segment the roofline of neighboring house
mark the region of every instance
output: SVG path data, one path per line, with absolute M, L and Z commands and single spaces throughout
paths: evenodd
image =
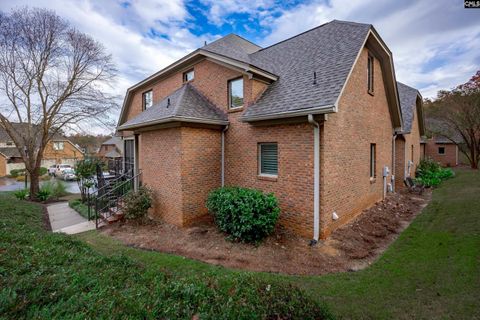
M 75 148 L 83 154 L 85 153 L 78 147 L 78 146 L 68 139 L 66 138 L 62 139 L 51 139 L 51 142 L 67 142 L 69 143 Z
M 228 121 L 218 120 L 213 120 L 191 117 L 185 117 L 174 116 L 161 119 L 157 119 L 149 121 L 136 124 L 128 125 L 124 125 L 117 127 L 117 131 L 121 131 L 134 129 L 143 127 L 172 122 L 184 122 L 197 123 L 215 125 L 228 125 L 229 123 Z
M 242 117 L 242 121 L 247 122 L 251 122 L 267 120 L 271 120 L 283 118 L 287 118 L 303 116 L 307 116 L 310 114 L 323 114 L 336 112 L 335 109 L 335 105 L 327 105 L 318 107 L 299 110 L 288 111 L 276 113 L 246 117 Z
M 274 81 L 278 80 L 278 76 L 262 69 L 247 63 L 209 51 L 200 48 L 194 51 L 159 71 L 134 85 L 128 89 L 123 102 L 122 108 L 117 126 L 121 124 L 125 115 L 126 107 L 130 99 L 131 92 L 156 80 L 161 77 L 169 74 L 177 69 L 190 62 L 191 60 L 200 56 L 222 64 L 226 64 L 239 69 L 245 73 L 252 74 L 256 74 L 269 80 Z

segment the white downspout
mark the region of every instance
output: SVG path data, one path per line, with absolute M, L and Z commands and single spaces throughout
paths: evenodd
M 396 156 L 395 158 L 396 146 L 395 148 L 397 134 L 394 130 L 394 132 L 392 140 L 392 172 L 391 179 L 392 187 L 392 191 L 395 192 L 395 168 L 396 168 L 395 164 Z
M 319 211 L 319 183 L 320 177 L 319 173 L 320 159 L 320 127 L 319 123 L 315 121 L 313 115 L 309 113 L 308 117 L 308 121 L 314 128 L 314 232 L 313 239 L 311 242 L 311 246 L 317 243 L 319 239 L 320 220 Z
M 229 126 L 230 125 L 226 125 L 226 127 L 222 130 L 221 137 L 221 186 L 224 187 L 225 183 L 225 132 L 228 130 Z

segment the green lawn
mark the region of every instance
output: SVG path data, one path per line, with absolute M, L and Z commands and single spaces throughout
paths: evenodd
M 73 237 L 49 234 L 41 230 L 40 209 L 34 205 L 13 200 L 9 195 L 0 195 L 0 315 L 13 318 L 36 316 L 40 318 L 63 317 L 74 314 L 76 318 L 111 316 L 139 317 L 188 318 L 197 313 L 203 318 L 259 318 L 280 315 L 296 318 L 307 318 L 325 311 L 324 302 L 337 318 L 392 319 L 430 318 L 465 319 L 480 318 L 480 172 L 459 169 L 455 178 L 447 181 L 434 191 L 432 202 L 376 263 L 361 272 L 317 276 L 286 276 L 263 273 L 243 272 L 210 265 L 176 256 L 125 247 L 118 242 L 94 231 Z M 270 292 L 264 289 L 271 283 Z

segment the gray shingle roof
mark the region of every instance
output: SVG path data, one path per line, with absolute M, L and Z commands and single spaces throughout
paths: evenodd
M 2 142 L 13 141 L 5 129 L 4 129 L 3 125 L 0 125 L 0 142 Z M 26 123 L 12 123 L 12 125 L 15 129 L 15 130 L 21 134 L 27 130 L 28 128 L 28 124 Z M 68 139 L 61 134 L 57 133 L 52 137 L 51 141 L 69 141 Z M 32 125 L 35 126 L 37 125 Z
M 233 34 L 229 34 L 201 48 L 204 50 L 219 54 L 227 57 L 232 58 L 245 63 L 250 63 L 250 57 L 249 55 L 261 49 L 261 47 L 237 35 Z
M 278 80 L 269 86 L 265 92 L 256 103 L 248 108 L 244 115 L 244 119 L 281 113 L 285 113 L 326 106 L 333 106 L 336 102 L 346 81 L 350 71 L 372 25 L 339 21 L 335 20 L 289 39 L 258 51 L 250 55 L 250 62 L 254 65 L 279 76 Z M 315 85 L 313 84 L 315 71 L 317 76 Z
M 115 136 L 113 136 L 107 140 L 101 144 L 104 145 L 114 145 L 120 150 L 122 150 L 123 146 L 122 140 L 121 137 Z
M 105 154 L 105 157 L 110 158 L 118 158 L 122 157 L 122 155 L 114 149 L 110 151 Z
M 403 133 L 410 133 L 411 131 L 416 108 L 416 103 L 417 95 L 419 94 L 418 90 L 414 88 L 397 81 L 397 85 L 403 121 Z
M 2 147 L 4 148 L 0 148 L 0 153 L 4 155 L 9 158 L 14 157 L 20 157 L 20 154 L 17 148 L 15 147 Z
M 171 121 L 187 121 L 205 123 L 227 124 L 228 120 L 227 115 L 212 104 L 190 84 L 187 83 L 167 97 L 146 110 L 134 118 L 121 125 L 118 129 L 125 129 L 166 122 Z

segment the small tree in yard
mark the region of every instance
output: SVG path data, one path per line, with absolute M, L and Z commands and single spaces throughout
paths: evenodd
M 106 54 L 102 45 L 72 27 L 53 12 L 43 9 L 22 8 L 14 10 L 9 13 L 0 12 L 0 91 L 3 95 L 0 99 L 0 122 L 15 144 L 24 162 L 31 180 L 30 189 L 30 196 L 36 199 L 39 189 L 39 171 L 45 148 L 54 135 L 65 129 L 76 127 L 89 118 L 89 122 L 106 123 L 111 109 L 117 107 L 117 100 L 104 92 L 115 76 L 115 69 L 110 55 Z
M 94 178 L 96 171 L 97 165 L 102 164 L 100 160 L 92 158 L 88 159 L 81 160 L 76 163 L 76 169 L 77 181 L 81 194 L 82 202 L 85 202 L 87 199 L 87 194 L 90 188 L 94 187 Z
M 430 129 L 433 134 L 440 135 L 445 137 L 458 145 L 460 151 L 468 158 L 471 168 L 478 169 L 478 165 L 480 160 L 480 70 L 467 82 L 450 91 L 440 91 L 436 100 L 432 101 L 427 101 L 425 105 L 427 116 L 436 121 Z M 457 141 L 457 137 L 461 138 L 461 142 Z

